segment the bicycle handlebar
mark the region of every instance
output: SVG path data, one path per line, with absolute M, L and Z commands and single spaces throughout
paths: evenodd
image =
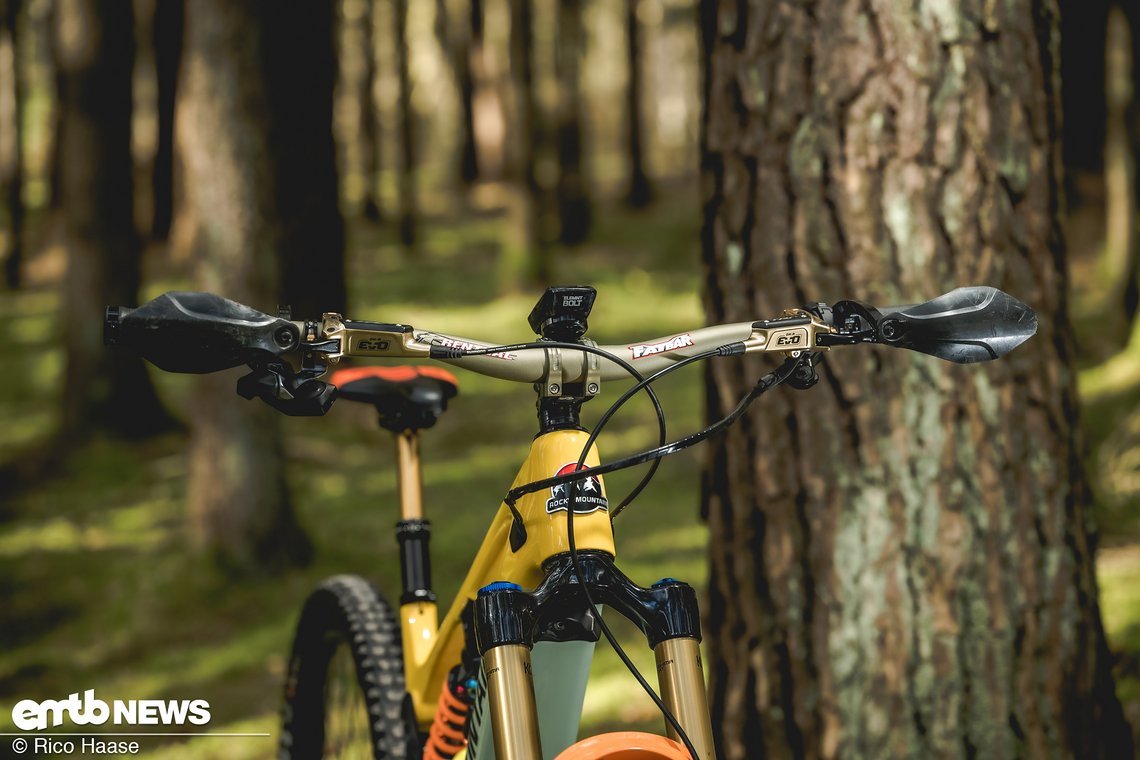
M 567 385 L 581 385 L 587 395 L 595 395 L 601 382 L 627 378 L 630 373 L 617 362 L 566 343 L 542 342 L 505 346 L 394 323 L 353 321 L 330 313 L 315 321 L 292 322 L 285 313 L 274 317 L 209 293 L 171 292 L 137 308 L 108 307 L 104 324 L 105 344 L 126 346 L 166 371 L 202 374 L 247 364 L 255 369 L 238 387 L 243 396 L 257 395 L 290 414 L 322 414 L 332 402 L 332 390 L 316 379 L 343 357 L 387 359 L 431 358 L 499 379 L 540 384 L 542 394 L 558 396 Z M 957 363 L 985 361 L 1002 357 L 1036 332 L 1037 320 L 1033 310 L 1008 294 L 990 287 L 959 288 L 925 303 L 879 309 L 851 300 L 787 310 L 774 319 L 709 326 L 640 342 L 596 346 L 648 375 L 695 355 L 715 351 L 722 355 L 765 352 L 795 356 L 804 350 L 825 351 L 834 346 L 873 343 L 911 349 Z
M 507 350 L 481 355 L 464 355 L 469 351 L 500 347 L 482 341 L 425 330 L 413 330 L 413 342 L 402 352 L 390 355 L 408 357 L 425 356 L 459 367 L 500 379 L 529 383 L 538 383 L 557 375 L 553 382 L 564 384 L 627 379 L 630 374 L 619 364 L 604 357 L 571 349 L 521 350 L 507 345 Z M 636 343 L 595 345 L 599 350 L 624 360 L 646 375 L 694 355 L 728 344 L 746 342 L 753 333 L 752 322 L 743 322 L 706 327 Z M 381 353 L 359 349 L 358 344 L 350 344 L 345 355 L 359 357 L 383 357 Z

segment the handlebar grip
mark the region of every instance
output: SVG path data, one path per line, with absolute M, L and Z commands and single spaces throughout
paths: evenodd
M 997 359 L 1007 354 L 1036 333 L 1038 325 L 1037 316 L 1032 308 L 1010 295 L 992 287 L 971 286 L 958 288 L 921 304 L 879 309 L 881 316 L 875 329 L 879 343 L 929 354 L 945 360 L 963 364 Z
M 877 308 L 878 310 L 884 317 L 888 315 L 912 309 L 919 304 L 904 304 L 902 305 L 897 305 Z
M 250 363 L 277 359 L 300 345 L 300 330 L 295 324 L 279 317 L 272 317 L 242 304 L 209 293 L 169 292 L 137 308 L 111 306 L 106 310 L 104 321 L 104 344 L 129 348 L 165 371 L 199 374 L 218 371 Z

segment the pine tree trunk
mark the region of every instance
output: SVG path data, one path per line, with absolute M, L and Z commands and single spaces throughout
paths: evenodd
M 335 9 L 331 3 L 283 3 L 262 0 L 255 4 L 264 26 L 263 72 L 266 94 L 266 134 L 274 171 L 273 195 L 278 223 L 283 225 L 277 248 L 282 261 L 280 303 L 291 305 L 296 318 L 314 318 L 327 311 L 345 313 L 347 306 L 345 267 L 345 231 L 339 209 L 335 138 L 333 132 L 333 102 L 337 68 L 334 46 Z
M 66 362 L 60 446 L 66 447 L 97 428 L 132 437 L 146 436 L 168 428 L 172 422 L 163 410 L 141 359 L 122 351 L 108 351 L 102 344 L 101 313 L 108 304 L 137 304 L 140 276 L 141 247 L 134 227 L 132 163 L 130 148 L 132 102 L 131 78 L 134 59 L 133 14 L 130 0 L 60 0 L 53 9 L 52 42 L 57 88 L 55 167 L 58 197 L 55 218 L 59 240 L 67 252 L 68 267 L 63 290 L 62 313 Z
M 1120 2 L 1119 6 L 1128 20 L 1132 41 L 1132 98 L 1128 112 L 1128 121 L 1131 128 L 1129 134 L 1134 162 L 1140 161 L 1140 95 L 1137 94 L 1140 89 L 1140 3 L 1130 2 Z M 1140 172 L 1135 172 L 1134 177 L 1136 184 L 1136 196 L 1140 198 Z
M 641 111 L 642 105 L 643 76 L 641 71 L 642 37 L 638 14 L 639 0 L 626 0 L 627 61 L 628 81 L 626 92 L 627 130 L 627 147 L 630 177 L 626 197 L 627 204 L 634 208 L 641 208 L 649 204 L 652 199 L 652 192 L 645 168 L 644 145 L 644 124 Z
M 173 212 L 174 162 L 174 112 L 177 80 L 182 56 L 185 0 L 159 0 L 154 4 L 153 41 L 156 76 L 157 143 L 152 178 L 153 215 L 151 232 L 153 239 L 164 241 L 169 235 Z
M 460 153 L 460 179 L 463 184 L 469 186 L 475 184 L 480 177 L 475 127 L 475 112 L 474 108 L 475 82 L 472 61 L 477 49 L 482 47 L 482 10 L 480 0 L 468 0 L 467 29 L 457 31 L 458 42 L 452 52 L 460 98 L 462 131 Z
M 505 290 L 512 290 L 528 284 L 544 284 L 548 278 L 548 267 L 538 222 L 542 194 L 534 171 L 541 129 L 535 90 L 533 36 L 534 31 L 533 0 L 518 0 L 511 3 L 510 30 L 510 73 L 513 108 L 507 130 L 509 173 L 507 233 L 499 266 L 499 280 Z
M 0 197 L 4 202 L 6 226 L 5 235 L 5 249 L 0 254 L 4 262 L 4 280 L 7 288 L 14 290 L 21 286 L 24 237 L 24 209 L 22 191 L 24 178 L 23 137 L 24 92 L 23 81 L 23 53 L 20 28 L 21 0 L 0 0 L 0 89 L 0 123 L 5 125 L 7 147 L 0 141 L 0 150 L 8 149 L 8 156 L 0 155 Z M 5 57 L 10 63 L 5 66 Z
M 415 176 L 415 142 L 414 138 L 415 118 L 411 97 L 411 84 L 409 52 L 407 38 L 408 28 L 408 0 L 394 0 L 395 13 L 393 23 L 398 71 L 399 92 L 398 96 L 400 160 L 398 179 L 399 205 L 399 227 L 401 243 L 407 250 L 415 246 L 417 218 Z
M 300 239 L 313 245 L 328 228 L 327 219 L 307 205 L 325 202 L 307 195 L 315 190 L 297 185 L 309 176 L 289 162 L 305 160 L 291 130 L 308 127 L 315 133 L 331 128 L 331 94 L 317 93 L 292 79 L 274 83 L 272 78 L 294 73 L 277 58 L 287 50 L 314 65 L 304 52 L 314 45 L 309 35 L 324 35 L 325 28 L 311 23 L 299 28 L 285 23 L 277 3 L 232 3 L 221 0 L 198 0 L 186 18 L 186 56 L 178 100 L 176 139 L 182 178 L 178 225 L 187 225 L 189 232 L 174 238 L 189 241 L 192 259 L 198 263 L 198 286 L 271 313 L 280 300 L 291 253 Z M 195 543 L 213 553 L 223 566 L 239 573 L 307 560 L 310 548 L 293 515 L 285 482 L 279 416 L 265 404 L 237 397 L 233 384 L 242 371 L 201 376 L 194 392 L 188 499 Z M 309 249 L 309 278 L 315 286 L 322 281 L 320 269 L 341 255 L 335 235 L 325 245 Z M 320 143 L 304 147 L 333 164 L 333 149 Z M 334 177 L 323 189 L 336 202 L 334 169 L 307 173 Z M 286 88 L 292 87 L 296 103 L 283 104 Z M 286 122 L 287 114 L 312 124 Z M 297 317 L 316 314 L 319 309 L 304 309 Z M 328 121 L 318 128 L 317 114 Z M 307 107 L 319 113 L 302 114 Z
M 1124 298 L 1125 312 L 1133 321 L 1133 335 L 1140 334 L 1140 327 L 1136 322 L 1140 308 L 1140 234 L 1136 229 L 1140 212 L 1140 172 L 1136 169 L 1140 160 L 1140 64 L 1140 3 L 1122 1 L 1115 10 L 1124 17 L 1131 39 L 1131 96 L 1126 106 L 1124 116 L 1126 128 L 1127 150 L 1133 185 L 1131 196 L 1133 204 L 1131 226 L 1131 250 L 1129 258 L 1129 268 L 1125 276 L 1127 281 Z
M 556 57 L 555 71 L 558 82 L 559 96 L 556 133 L 559 173 L 555 192 L 558 206 L 559 240 L 568 245 L 577 245 L 588 238 L 591 220 L 591 208 L 583 172 L 582 101 L 580 91 L 580 61 L 583 50 L 582 0 L 557 0 L 558 26 L 555 49 Z
M 383 218 L 378 189 L 381 165 L 381 149 L 376 87 L 376 69 L 377 51 L 375 46 L 374 27 L 375 3 L 371 0 L 365 0 L 362 21 L 362 51 L 364 70 L 360 91 L 362 159 L 365 185 L 364 198 L 364 215 L 369 221 L 378 222 Z
M 508 172 L 506 151 L 509 129 L 506 124 L 505 103 L 508 88 L 501 73 L 496 66 L 497 61 L 492 50 L 485 45 L 485 0 L 470 0 L 470 50 L 468 59 L 472 82 L 471 103 L 471 136 L 479 180 L 501 181 Z
M 1057 14 L 1054 0 L 886 5 L 852 0 L 748 5 L 705 0 L 701 6 L 706 79 L 702 142 L 703 236 L 708 319 L 718 322 L 763 318 L 809 302 L 851 297 L 878 304 L 913 303 L 967 283 L 998 286 L 1035 307 L 1041 320 L 1038 335 L 1001 362 L 961 367 L 916 354 L 862 347 L 831 351 L 811 392 L 777 391 L 734 428 L 713 450 L 702 487 L 712 541 L 706 635 L 720 756 L 732 760 L 762 757 L 1127 757 L 1131 741 L 1115 696 L 1098 606 L 1087 488 L 1080 468 L 1072 339 L 1066 311 L 1059 120 Z M 725 414 L 765 370 L 762 361 L 710 365 L 709 417 Z
M 1132 29 L 1124 10 L 1113 6 L 1109 11 L 1105 47 L 1106 69 L 1104 163 L 1105 215 L 1104 268 L 1110 289 L 1109 303 L 1122 305 L 1125 317 L 1131 324 L 1137 313 L 1137 258 L 1140 248 L 1136 227 L 1137 206 L 1135 157 L 1131 138 L 1132 126 L 1130 120 L 1134 99 Z
M 460 137 L 458 171 L 458 182 L 465 187 L 470 187 L 478 178 L 478 167 L 474 120 L 474 94 L 475 86 L 472 69 L 472 38 L 475 31 L 482 35 L 481 7 L 479 3 L 466 0 L 467 5 L 457 19 L 447 0 L 435 0 L 436 11 L 435 28 L 439 45 L 448 59 L 458 92 L 460 109 L 459 123 Z M 474 17 L 478 11 L 479 18 Z
M 1106 71 L 1104 55 L 1108 10 L 1113 0 L 1059 0 L 1061 24 L 1060 49 L 1062 86 L 1061 94 L 1064 117 L 1062 141 L 1065 168 L 1073 175 L 1082 171 L 1099 173 L 1104 169 L 1103 152 L 1106 136 Z M 1076 190 L 1070 182 L 1070 190 Z

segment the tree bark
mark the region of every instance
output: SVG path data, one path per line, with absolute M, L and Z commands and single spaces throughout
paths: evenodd
M 0 195 L 3 199 L 7 224 L 5 250 L 0 252 L 4 261 L 4 278 L 6 287 L 14 291 L 21 286 L 24 239 L 24 209 L 22 193 L 24 178 L 23 132 L 24 98 L 23 75 L 23 53 L 20 28 L 21 0 L 0 0 L 0 87 L 4 88 L 0 93 L 0 122 L 7 126 L 9 146 L 0 145 L 0 150 L 8 148 L 8 156 L 0 155 Z
M 805 394 L 781 389 L 738 423 L 712 452 L 702 485 L 711 538 L 707 631 L 714 717 L 721 757 L 1129 757 L 1131 740 L 1115 696 L 1098 606 L 1087 487 L 1081 470 L 1072 338 L 1066 310 L 1060 142 L 1057 9 L 1054 0 L 893 4 L 847 0 L 746 4 L 705 0 L 700 4 L 705 70 L 702 140 L 703 236 L 706 313 L 713 323 L 763 318 L 812 301 L 851 297 L 882 305 L 923 300 L 962 284 L 991 284 L 1032 304 L 1041 319 L 1038 335 L 1002 362 L 963 367 L 915 354 L 860 347 L 827 353 L 818 387 Z M 722 417 L 765 371 L 761 361 L 709 365 L 708 415 Z
M 186 56 L 178 100 L 176 131 L 182 200 L 176 225 L 187 225 L 188 233 L 173 236 L 189 243 L 200 287 L 272 313 L 275 303 L 307 304 L 295 316 L 309 316 L 337 308 L 323 288 L 343 255 L 339 221 L 330 221 L 328 205 L 336 200 L 334 156 L 331 140 L 331 62 L 312 50 L 331 45 L 331 6 L 304 5 L 330 17 L 328 24 L 271 2 L 231 3 L 220 0 L 199 0 L 186 18 Z M 239 398 L 233 389 L 238 372 L 201 376 L 194 391 L 188 498 L 194 540 L 233 572 L 246 572 L 306 561 L 312 549 L 294 518 L 286 485 L 278 414 L 263 403 Z M 299 60 L 295 65 L 281 60 L 289 55 Z
M 409 52 L 407 38 L 408 0 L 394 0 L 395 13 L 393 23 L 398 72 L 399 94 L 398 98 L 400 158 L 398 177 L 399 207 L 399 229 L 401 242 L 405 249 L 411 249 L 415 244 L 416 238 L 417 212 L 415 178 L 415 153 L 414 126 L 415 118 L 411 97 L 411 86 Z
M 152 223 L 152 238 L 161 241 L 168 239 L 173 214 L 174 170 L 174 112 L 177 80 L 182 56 L 185 5 L 185 0 L 158 0 L 155 4 L 152 42 L 154 50 L 156 81 L 157 140 L 152 177 L 153 216 Z
M 558 210 L 559 228 L 558 239 L 563 243 L 574 246 L 588 238 L 591 221 L 591 208 L 583 172 L 582 103 L 580 88 L 580 62 L 583 46 L 582 0 L 557 0 L 558 18 L 558 29 L 555 47 L 555 70 L 559 94 L 556 132 L 559 173 L 555 192 Z
M 169 428 L 172 421 L 163 410 L 141 359 L 125 352 L 105 350 L 100 315 L 107 304 L 136 304 L 140 282 L 141 248 L 134 226 L 132 159 L 130 148 L 132 103 L 131 78 L 134 59 L 133 14 L 130 0 L 59 0 L 52 12 L 52 43 L 57 89 L 55 165 L 58 199 L 54 220 L 60 242 L 67 252 L 67 272 L 63 289 L 62 313 L 66 362 L 59 443 L 64 449 L 98 428 L 129 437 L 144 437 Z
M 640 22 L 638 16 L 639 0 L 626 0 L 627 61 L 628 79 L 626 92 L 627 130 L 627 146 L 630 176 L 625 201 L 632 208 L 642 208 L 652 201 L 652 190 L 645 169 L 644 144 L 644 122 L 642 118 L 643 78 L 641 67 L 642 47 Z

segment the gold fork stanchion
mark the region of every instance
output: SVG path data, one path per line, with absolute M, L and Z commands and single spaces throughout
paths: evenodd
M 654 649 L 661 698 L 684 730 L 702 760 L 715 760 L 711 723 L 699 644 L 695 638 L 682 637 L 661 641 Z M 680 738 L 671 725 L 667 725 L 667 736 L 680 742 Z
M 496 582 L 480 589 L 475 603 L 474 616 L 475 639 L 482 658 L 482 666 L 486 682 L 490 717 L 497 760 L 540 760 L 542 755 L 538 716 L 531 662 L 531 651 L 535 621 L 534 600 L 516 584 L 508 582 Z
M 497 760 L 537 760 L 542 757 L 537 710 L 531 667 L 531 653 L 529 648 L 520 644 L 507 644 L 488 650 L 483 656 L 483 665 L 485 669 L 494 742 Z

